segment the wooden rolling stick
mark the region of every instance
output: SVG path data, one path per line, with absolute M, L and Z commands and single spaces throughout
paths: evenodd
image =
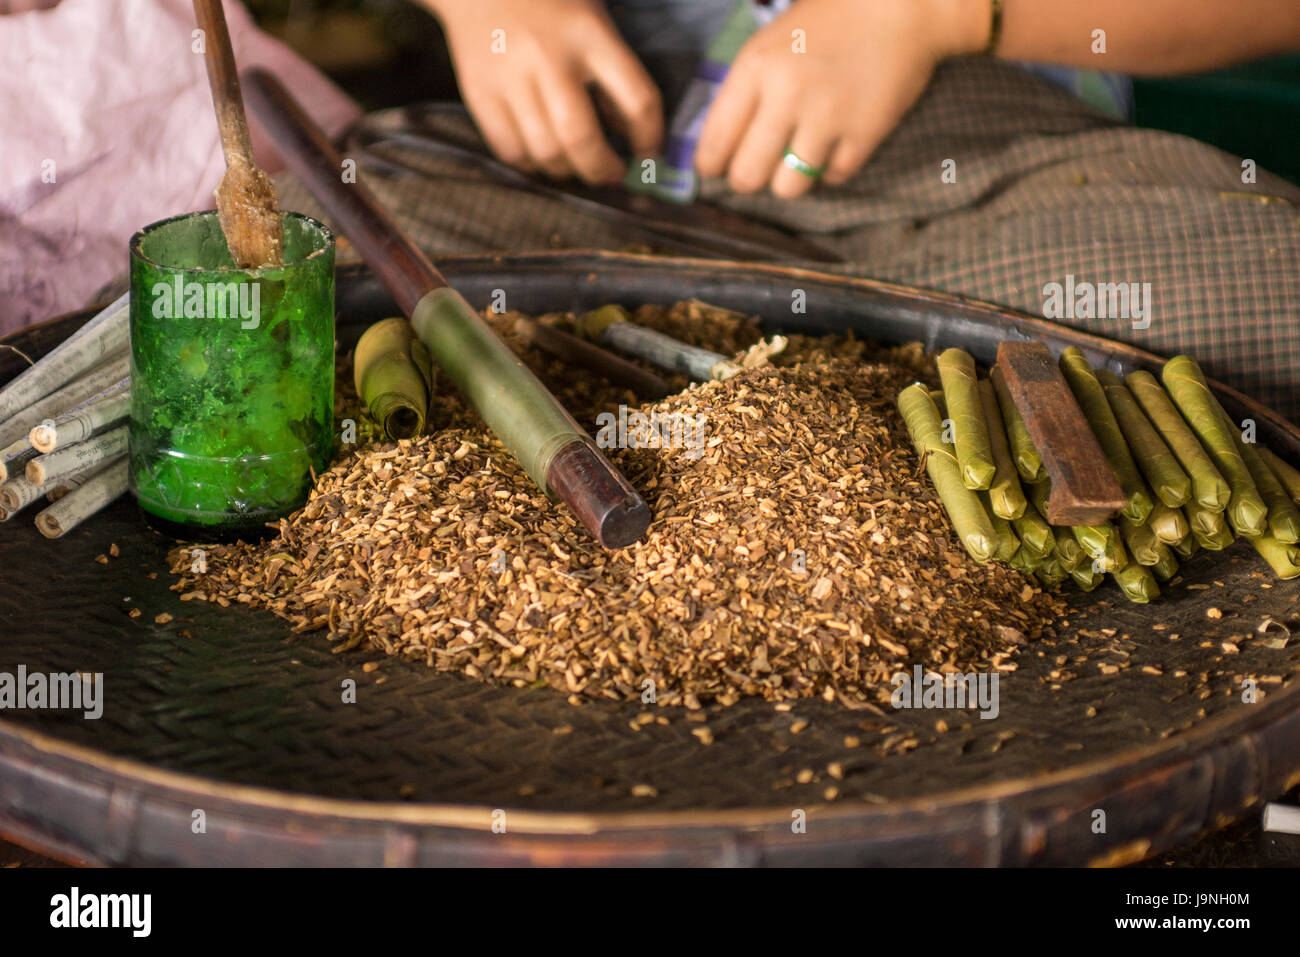
M 1046 520 L 1056 526 L 1096 525 L 1106 520 L 1126 504 L 1126 498 L 1094 434 L 1047 346 L 1040 342 L 1005 342 L 1000 343 L 997 361 L 1009 391 L 1038 452 L 1051 483 Z

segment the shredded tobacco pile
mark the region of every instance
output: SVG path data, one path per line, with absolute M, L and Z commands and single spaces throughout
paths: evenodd
M 966 555 L 910 449 L 893 398 L 926 369 L 920 348 L 873 352 L 851 338 L 794 339 L 775 365 L 693 388 L 640 408 L 632 397 L 519 345 L 509 314 L 489 319 L 594 435 L 597 415 L 627 402 L 630 411 L 702 415 L 702 447 L 610 449 L 607 454 L 645 496 L 656 516 L 645 542 L 612 554 L 595 545 L 562 505 L 549 502 L 444 383 L 431 418 L 435 433 L 410 441 L 345 446 L 305 507 L 279 524 L 279 536 L 262 544 L 207 547 L 206 574 L 193 574 L 189 546 L 171 556 L 182 597 L 262 606 L 293 622 L 296 631 L 326 630 L 337 651 L 368 645 L 444 670 L 518 687 L 549 685 L 572 696 L 633 699 L 653 686 L 659 705 L 729 705 L 750 694 L 776 701 L 818 695 L 855 707 L 889 700 L 891 675 L 919 664 L 942 673 L 1015 669 L 1014 652 L 1065 610 L 1062 601 L 1003 564 L 977 565 Z M 759 337 L 752 321 L 702 304 L 685 302 L 670 309 L 642 308 L 635 320 L 720 351 L 737 353 Z M 339 417 L 363 418 L 341 369 Z

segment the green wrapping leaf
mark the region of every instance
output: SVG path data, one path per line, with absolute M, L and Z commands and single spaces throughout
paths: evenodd
M 1286 490 L 1288 494 L 1294 502 L 1300 503 L 1300 470 L 1289 464 L 1266 447 L 1258 446 L 1258 452 Z
M 996 473 L 981 401 L 979 397 L 975 364 L 971 356 L 961 349 L 948 349 L 935 360 L 942 382 L 948 416 L 952 423 L 956 456 L 964 484 L 971 490 L 988 490 Z
M 1198 364 L 1188 356 L 1177 356 L 1167 362 L 1162 370 L 1162 379 L 1170 397 L 1200 440 L 1231 489 L 1227 513 L 1229 522 L 1236 533 L 1245 537 L 1255 537 L 1267 531 L 1267 507 L 1239 450 L 1234 428 L 1229 428 L 1227 416 L 1210 390 Z
M 1013 400 L 1001 370 L 995 365 L 990 371 L 990 381 L 993 385 L 1013 460 L 1020 475 L 1027 482 L 1037 481 L 1045 476 L 1040 456 L 1034 446 L 1022 417 Z
M 1120 529 L 1129 554 L 1136 563 L 1145 566 L 1156 565 L 1161 558 L 1157 547 L 1159 543 L 1149 525 L 1135 523 L 1122 515 L 1119 520 Z
M 1031 553 L 1043 558 L 1052 553 L 1055 546 L 1055 538 L 1051 527 L 1033 505 L 1028 505 L 1020 517 L 1011 522 L 1022 543 L 1022 547 L 1027 548 Z
M 1269 534 L 1283 544 L 1295 544 L 1300 541 L 1300 512 L 1278 478 L 1267 464 L 1255 446 L 1242 441 L 1240 433 L 1234 430 L 1233 435 L 1238 444 L 1238 449 L 1268 510 L 1267 519 Z
M 994 557 L 1000 561 L 1009 561 L 1021 547 L 1021 543 L 1016 534 L 1010 522 L 995 513 L 991 505 L 989 492 L 977 492 L 979 498 L 989 517 L 998 539 L 998 548 Z
M 1272 536 L 1266 534 L 1251 540 L 1252 545 L 1281 579 L 1288 580 L 1300 577 L 1300 547 L 1280 542 Z
M 1053 527 L 1057 555 L 1061 564 L 1066 572 L 1073 571 L 1079 563 L 1089 561 L 1082 548 L 1072 533 L 1068 528 Z
M 1163 584 L 1168 582 L 1176 575 L 1179 568 L 1177 557 L 1170 547 L 1162 543 L 1156 542 L 1160 557 L 1158 561 L 1150 567 L 1153 575 L 1159 583 Z
M 1204 508 L 1221 511 L 1229 505 L 1231 490 L 1196 434 L 1183 418 L 1168 394 L 1151 373 L 1138 370 L 1127 377 L 1126 382 L 1131 392 L 1190 478 L 1192 485 L 1192 499 Z
M 1056 555 L 1052 555 L 1042 561 L 1034 572 L 1035 577 L 1045 589 L 1055 588 L 1065 580 L 1070 574 Z
M 908 387 L 899 395 L 898 406 L 909 430 L 915 449 L 926 465 L 927 472 L 964 547 L 977 562 L 990 561 L 998 551 L 999 537 L 977 494 L 965 487 L 952 445 L 943 442 L 941 417 L 925 386 L 918 383 Z
M 1112 524 L 1108 522 L 1097 526 L 1075 526 L 1070 529 L 1090 562 L 1100 561 L 1102 570 L 1106 572 L 1115 572 L 1125 567 L 1128 563 L 1128 556 L 1122 543 L 1119 530 Z
M 1160 595 L 1158 583 L 1150 570 L 1141 564 L 1132 563 L 1114 574 L 1115 579 L 1125 596 L 1133 603 L 1146 604 Z
M 1070 572 L 1071 577 L 1077 586 L 1084 592 L 1090 592 L 1094 590 L 1104 581 L 1105 575 L 1094 570 L 1090 562 L 1083 562 Z
M 1167 545 L 1175 545 L 1184 540 L 1190 535 L 1190 526 L 1184 512 L 1178 508 L 1171 508 L 1158 501 L 1147 521 L 1157 540 Z
M 1061 355 L 1059 363 L 1062 372 L 1096 437 L 1128 501 L 1121 513 L 1138 522 L 1145 522 L 1153 504 L 1152 496 L 1139 470 L 1101 385 L 1082 352 L 1077 347 L 1068 347 Z
M 1172 508 L 1180 507 L 1190 499 L 1192 483 L 1175 456 L 1125 385 L 1113 372 L 1098 369 L 1096 374 L 1130 450 L 1148 484 L 1160 502 Z
M 1172 546 L 1173 553 L 1182 561 L 1185 561 L 1191 558 L 1200 550 L 1200 546 L 1195 536 L 1189 532 L 1189 535 L 1181 542 Z
M 990 507 L 995 515 L 1008 520 L 1019 518 L 1025 511 L 1027 503 L 1011 453 L 993 385 L 988 379 L 981 379 L 977 384 L 996 471 L 988 492 Z

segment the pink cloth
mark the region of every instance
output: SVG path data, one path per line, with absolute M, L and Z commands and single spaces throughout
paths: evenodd
M 85 306 L 94 292 L 128 267 L 128 238 L 143 225 L 181 213 L 214 206 L 213 192 L 224 170 L 203 57 L 191 49 L 195 22 L 191 0 L 64 0 L 48 10 L 49 0 L 0 0 L 0 43 L 0 215 L 0 334 Z M 360 114 L 357 106 L 331 83 L 283 45 L 258 30 L 238 0 L 224 2 L 239 68 L 264 66 L 276 74 L 332 137 Z M 256 156 L 272 169 L 275 159 L 251 116 Z

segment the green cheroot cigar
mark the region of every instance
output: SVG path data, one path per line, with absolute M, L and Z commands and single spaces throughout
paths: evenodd
M 1062 372 L 1096 437 L 1128 501 L 1121 513 L 1140 523 L 1145 521 L 1152 508 L 1152 497 L 1133 457 L 1101 384 L 1081 351 L 1076 347 L 1067 347 L 1060 356 L 1059 364 Z
M 1220 551 L 1232 544 L 1235 537 L 1224 513 L 1201 508 L 1194 503 L 1189 503 L 1185 508 L 1192 535 L 1199 546 L 1208 551 Z
M 1101 384 L 1124 438 L 1142 474 L 1160 502 L 1172 508 L 1180 507 L 1190 499 L 1192 490 L 1191 479 L 1124 383 L 1111 370 L 1096 370 L 1096 377 Z
M 1070 576 L 1078 587 L 1085 592 L 1090 592 L 1094 590 L 1104 581 L 1105 575 L 1095 570 L 1090 562 L 1083 562 L 1070 572 Z
M 1021 477 L 1027 482 L 1037 481 L 1045 477 L 1041 459 L 1034 446 L 1022 417 L 1012 398 L 1001 370 L 995 365 L 990 371 L 990 381 L 994 387 L 1001 417 L 1014 463 Z
M 1057 555 L 1060 562 L 1066 572 L 1071 572 L 1082 562 L 1090 561 L 1069 528 L 1053 527 Z
M 1210 455 L 1219 471 L 1228 482 L 1231 492 L 1227 513 L 1229 522 L 1236 533 L 1245 537 L 1255 537 L 1267 531 L 1267 507 L 1239 450 L 1235 428 L 1228 427 L 1229 420 L 1211 391 L 1198 364 L 1185 354 L 1169 360 L 1163 368 L 1162 379 L 1169 394 Z
M 1300 577 L 1300 547 L 1279 541 L 1271 535 L 1266 534 L 1251 540 L 1251 544 L 1281 579 L 1288 580 Z
M 391 440 L 404 439 L 421 434 L 424 430 L 433 384 L 431 360 L 427 347 L 418 339 L 410 323 L 403 317 L 384 319 L 367 328 L 358 341 L 354 353 L 354 385 L 371 414 Z
M 1033 505 L 1027 503 L 1024 511 L 1021 516 L 1013 521 L 1012 525 L 1025 548 L 1042 557 L 1049 555 L 1055 549 L 1055 537 L 1052 528 Z
M 1277 476 L 1265 461 L 1256 447 L 1243 441 L 1238 431 L 1233 430 L 1232 434 L 1238 445 L 1238 450 L 1249 471 L 1268 510 L 1267 516 L 1268 534 L 1283 544 L 1295 544 L 1300 541 L 1300 511 Z
M 1025 575 L 1032 575 L 1040 566 L 1044 560 L 1044 557 L 1030 551 L 1022 546 L 1008 562 L 1011 567 Z
M 1195 536 L 1190 534 L 1180 542 L 1171 547 L 1174 553 L 1180 560 L 1185 561 L 1191 558 L 1200 550 L 1200 546 Z
M 1100 571 L 1113 573 L 1129 565 L 1129 558 L 1123 544 L 1120 530 L 1113 524 L 1108 522 L 1100 525 L 1090 526 L 1075 526 L 1070 529 L 1091 564 L 1097 564 Z
M 1010 520 L 1018 518 L 1024 513 L 1027 503 L 1013 459 L 994 388 L 988 379 L 980 379 L 977 384 L 996 472 L 988 491 L 991 507 L 994 513 L 1004 519 Z
M 1171 580 L 1178 572 L 1179 566 L 1176 554 L 1169 546 L 1162 543 L 1156 543 L 1160 556 L 1159 560 L 1149 568 L 1159 584 L 1164 584 Z
M 1064 567 L 1058 556 L 1052 555 L 1042 561 L 1033 573 L 1041 585 L 1046 589 L 1054 588 L 1061 584 L 1071 573 Z
M 1257 446 L 1257 451 L 1281 483 L 1293 501 L 1300 503 L 1300 470 L 1291 465 L 1279 457 L 1265 446 Z
M 973 358 L 963 350 L 954 348 L 947 350 L 938 356 L 936 363 L 942 382 L 948 417 L 951 421 L 957 460 L 965 486 L 971 490 L 988 490 L 997 474 L 977 385 L 976 369 Z
M 905 388 L 898 398 L 898 407 L 907 425 L 916 451 L 926 464 L 927 472 L 964 547 L 977 562 L 987 562 L 995 556 L 999 547 L 999 537 L 977 494 L 965 487 L 952 446 L 943 442 L 942 417 L 923 384 L 917 383 Z
M 1159 585 L 1149 568 L 1140 564 L 1133 563 L 1114 573 L 1114 578 L 1125 596 L 1133 603 L 1146 604 L 1160 595 Z
M 1119 523 L 1122 535 L 1129 554 L 1137 564 L 1151 567 L 1160 561 L 1160 553 L 1157 547 L 1160 543 L 1149 525 L 1136 523 L 1126 517 L 1120 516 Z
M 987 513 L 997 536 L 998 542 L 997 550 L 994 556 L 999 561 L 1009 561 L 1021 547 L 1021 543 L 1010 522 L 998 515 L 991 505 L 989 492 L 977 492 L 978 496 Z
M 1185 540 L 1190 534 L 1191 530 L 1186 516 L 1182 509 L 1169 507 L 1160 502 L 1156 502 L 1147 523 L 1158 541 L 1167 545 L 1173 546 Z
M 1204 508 L 1221 511 L 1229 505 L 1231 489 L 1194 432 L 1184 419 L 1165 390 L 1150 372 L 1138 371 L 1126 376 L 1126 384 L 1150 420 L 1158 430 L 1191 480 L 1192 490 L 1191 499 Z

